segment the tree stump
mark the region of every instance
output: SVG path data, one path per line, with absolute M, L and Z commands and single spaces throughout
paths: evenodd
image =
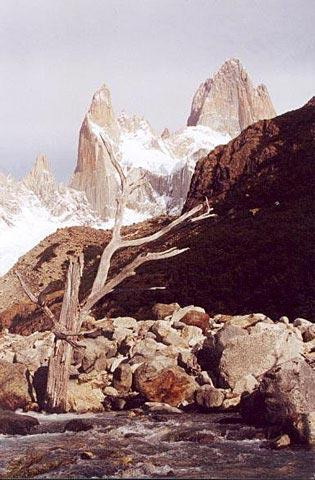
M 45 410 L 52 412 L 67 412 L 67 401 L 69 378 L 69 373 L 72 357 L 73 346 L 65 340 L 61 339 L 56 336 L 54 350 L 49 360 L 47 384 L 45 404 Z M 60 333 L 67 336 L 67 332 L 79 332 L 80 326 L 79 307 L 79 297 L 78 299 L 81 273 L 81 268 L 80 259 L 69 260 L 71 261 L 68 269 L 64 295 L 59 321 L 59 325 L 54 328 L 60 328 Z

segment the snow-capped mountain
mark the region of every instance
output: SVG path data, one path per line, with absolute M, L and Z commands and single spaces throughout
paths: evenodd
M 167 212 L 178 213 L 185 200 L 196 161 L 203 155 L 212 150 L 216 145 L 229 142 L 231 136 L 213 131 L 210 127 L 200 125 L 192 127 L 187 127 L 175 133 L 161 136 L 154 131 L 148 121 L 138 116 L 128 116 L 125 112 L 116 118 L 112 105 L 110 91 L 104 84 L 94 95 L 88 112 L 85 117 L 81 127 L 79 145 L 77 166 L 70 186 L 85 192 L 92 206 L 104 220 L 114 216 L 115 200 L 118 190 L 118 181 L 112 167 L 108 153 L 101 140 L 101 136 L 114 148 L 123 167 L 128 172 L 135 178 L 143 176 L 147 179 L 147 184 L 133 194 L 129 200 L 129 206 L 132 210 L 152 216 Z
M 101 137 L 111 146 L 126 173 L 134 180 L 144 176 L 148 181 L 130 196 L 124 221 L 126 225 L 165 213 L 178 214 L 181 210 L 186 198 L 197 161 L 205 156 L 219 144 L 225 144 L 242 129 L 254 120 L 273 116 L 274 112 L 266 87 L 262 86 L 254 88 L 248 75 L 238 60 L 232 59 L 225 63 L 213 77 L 202 84 L 195 94 L 187 127 L 172 133 L 166 128 L 161 135 L 155 132 L 147 120 L 139 116 L 125 114 L 115 116 L 109 89 L 104 85 L 94 94 L 90 107 L 84 118 L 80 131 L 77 164 L 69 187 L 55 181 L 45 156 L 39 155 L 32 170 L 21 182 L 0 174 L 0 275 L 4 273 L 19 257 L 43 238 L 61 226 L 86 225 L 102 228 L 112 227 L 119 185 L 117 176 Z
M 45 156 L 39 155 L 31 172 L 21 181 L 17 181 L 13 177 L 0 174 L 0 275 L 4 274 L 17 260 L 20 256 L 33 247 L 46 236 L 56 231 L 58 228 L 77 225 L 90 226 L 97 228 L 111 228 L 111 222 L 105 223 L 92 209 L 84 193 L 57 183 L 54 178 Z M 141 215 L 135 215 L 134 212 L 127 211 L 125 217 L 125 225 L 144 219 Z

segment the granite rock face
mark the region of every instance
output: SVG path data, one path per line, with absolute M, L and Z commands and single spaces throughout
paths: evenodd
M 115 206 L 112 201 L 115 197 L 117 193 L 118 185 L 114 169 L 111 163 L 109 155 L 99 138 L 99 133 L 102 132 L 104 138 L 110 142 L 118 139 L 119 133 L 119 127 L 112 107 L 110 91 L 105 84 L 94 94 L 91 105 L 85 117 L 80 130 L 77 164 L 71 184 L 72 187 L 85 192 L 88 199 L 92 207 L 100 214 L 103 219 L 113 215 Z M 107 132 L 107 138 L 105 138 L 105 132 Z
M 249 125 L 261 119 L 273 118 L 276 114 L 267 89 L 265 85 L 254 86 L 249 76 L 238 59 L 231 58 L 224 63 L 216 74 L 200 85 L 193 99 L 190 115 L 187 122 L 188 126 L 202 125 L 210 127 L 215 131 L 227 133 L 232 137 L 236 136 Z

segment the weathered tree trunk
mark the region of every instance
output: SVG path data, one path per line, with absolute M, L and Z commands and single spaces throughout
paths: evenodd
M 46 411 L 63 412 L 67 411 L 67 404 L 69 377 L 69 373 L 71 362 L 73 348 L 70 343 L 65 340 L 59 339 L 56 336 L 54 350 L 49 360 L 47 386 L 46 392 L 45 407 Z M 81 273 L 81 267 L 79 257 L 71 261 L 68 269 L 64 295 L 58 328 L 67 336 L 67 332 L 78 332 L 80 327 L 79 311 L 78 307 L 79 301 L 78 297 Z

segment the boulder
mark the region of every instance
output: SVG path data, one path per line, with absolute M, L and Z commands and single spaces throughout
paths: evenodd
M 230 325 L 234 325 L 243 328 L 248 328 L 248 327 L 256 325 L 258 322 L 273 323 L 271 319 L 265 315 L 260 313 L 243 315 L 231 316 L 228 320 L 227 318 L 226 324 Z
M 202 342 L 206 338 L 204 337 L 202 329 L 196 326 L 189 325 L 185 325 L 181 331 L 181 336 L 185 343 L 187 343 L 189 347 L 193 347 Z
M 148 333 L 150 329 L 155 322 L 152 320 L 141 320 L 139 321 L 138 322 L 138 337 L 140 338 L 144 338 Z
M 174 366 L 164 368 L 160 368 L 163 363 L 158 364 L 155 358 L 155 362 L 147 362 L 138 367 L 134 374 L 134 389 L 144 396 L 148 400 L 154 402 L 166 403 L 172 406 L 178 407 L 180 404 L 192 402 L 197 385 L 193 378 L 186 374 L 182 368 Z
M 53 350 L 54 340 L 54 335 L 50 332 L 36 332 L 28 336 L 17 335 L 11 334 L 7 331 L 2 334 L 0 341 L 0 359 L 5 360 L 11 363 L 20 363 L 27 367 L 29 371 L 34 372 L 40 367 L 48 364 L 48 360 Z
M 98 370 L 106 368 L 106 360 L 115 356 L 117 352 L 117 344 L 115 341 L 111 341 L 103 336 L 100 336 L 96 338 L 86 338 L 79 343 L 85 347 L 85 349 L 75 350 L 73 356 L 75 362 L 81 363 L 84 372 L 88 372 L 92 370 L 97 360 L 99 360 L 97 363 L 97 368 Z M 82 356 L 82 360 L 80 360 L 79 356 Z
M 162 342 L 166 345 L 171 345 L 176 347 L 180 347 L 184 348 L 188 346 L 188 344 L 175 329 L 171 327 L 168 321 L 162 320 L 158 320 L 152 325 L 151 330 L 156 336 L 158 341 Z
M 253 375 L 249 374 L 250 375 L 246 375 L 240 379 L 236 382 L 233 391 L 233 393 L 237 395 L 241 395 L 244 393 L 251 393 L 257 388 L 259 384 L 255 377 Z
M 69 384 L 68 393 L 68 405 L 67 410 L 71 412 L 83 413 L 90 412 L 100 412 L 104 410 L 103 403 L 105 396 L 100 388 L 94 388 L 88 383 L 83 383 L 79 384 L 76 380 L 70 380 Z
M 28 379 L 29 373 L 26 367 L 20 364 L 14 364 L 4 361 L 0 361 L 0 408 L 11 410 L 15 410 L 19 408 L 24 408 L 29 404 L 34 401 L 31 396 L 30 391 L 30 385 Z
M 183 317 L 190 312 L 196 312 L 200 313 L 205 314 L 205 310 L 204 309 L 200 307 L 196 307 L 192 305 L 179 309 L 173 312 L 171 319 L 171 323 L 177 322 L 182 320 Z
M 233 339 L 239 336 L 247 336 L 248 332 L 239 326 L 230 324 L 225 324 L 221 330 L 215 335 L 215 343 L 216 349 L 218 354 L 221 354 L 224 350 L 227 344 Z
M 131 317 L 119 317 L 112 319 L 115 330 L 117 328 L 125 328 L 129 329 L 134 330 L 134 331 L 138 329 L 138 324 L 137 320 Z
M 30 433 L 39 423 L 37 419 L 27 415 L 22 415 L 14 413 L 10 411 L 0 410 L 0 433 L 2 434 L 17 435 L 15 434 L 22 435 L 26 435 Z
M 314 340 L 315 338 L 315 325 L 313 324 L 307 328 L 303 333 L 303 339 L 305 342 L 309 342 Z
M 313 325 L 313 323 L 303 318 L 296 318 L 293 322 L 293 326 L 298 328 L 301 332 L 303 334 L 305 330 L 306 330 Z
M 299 441 L 305 442 L 311 444 L 315 444 L 314 428 L 315 402 L 315 372 L 302 358 L 297 358 L 275 367 L 265 374 L 260 385 L 260 391 L 264 399 L 266 421 L 271 424 L 275 424 L 279 425 L 284 429 L 297 435 Z
M 84 419 L 80 418 L 76 419 L 73 419 L 67 422 L 64 428 L 64 431 L 70 431 L 74 432 L 87 431 L 93 428 L 93 424 L 90 422 Z
M 197 310 L 189 310 L 182 318 L 181 316 L 180 322 L 182 322 L 187 325 L 198 327 L 202 330 L 203 334 L 204 333 L 209 329 L 209 318 L 210 318 L 208 314 Z
M 113 333 L 113 337 L 112 338 L 117 341 L 117 344 L 120 345 L 126 338 L 131 337 L 134 335 L 133 330 L 129 328 L 118 326 L 120 327 L 116 327 Z
M 160 303 L 156 303 L 152 308 L 152 310 L 153 318 L 157 320 L 162 320 L 170 316 L 176 311 L 180 309 L 180 307 L 177 303 L 167 304 Z
M 133 376 L 131 366 L 127 363 L 120 363 L 120 364 L 116 369 L 114 372 L 113 377 L 113 387 L 117 390 L 119 394 L 124 394 L 128 393 L 131 388 Z
M 208 409 L 221 407 L 225 398 L 225 395 L 223 389 L 218 389 L 209 385 L 203 385 L 196 391 L 195 396 L 196 403 L 200 406 Z
M 145 338 L 145 339 L 138 341 L 134 346 L 131 351 L 131 353 L 133 356 L 137 355 L 141 355 L 146 358 L 154 357 L 158 352 L 162 352 L 166 347 L 167 346 L 162 343 L 158 342 L 155 340 L 151 338 Z
M 245 376 L 250 374 L 256 377 L 260 376 L 273 367 L 296 357 L 303 353 L 303 341 L 283 324 L 257 324 L 252 330 L 250 335 L 238 336 L 230 340 L 226 345 L 222 353 L 218 368 L 221 382 L 223 386 L 234 388 L 237 382 Z
M 235 395 L 235 396 L 228 398 L 225 399 L 222 404 L 222 408 L 223 410 L 227 410 L 234 409 L 239 406 L 241 400 L 241 396 L 239 395 Z
M 100 372 L 96 370 L 93 369 L 91 372 L 87 373 L 83 373 L 79 374 L 77 381 L 80 384 L 84 383 L 88 383 L 92 388 L 97 388 L 104 389 L 110 382 L 109 378 L 109 374 L 106 372 Z
M 144 409 L 153 412 L 177 414 L 181 414 L 184 412 L 183 411 L 166 403 L 152 402 L 145 402 L 144 407 Z

